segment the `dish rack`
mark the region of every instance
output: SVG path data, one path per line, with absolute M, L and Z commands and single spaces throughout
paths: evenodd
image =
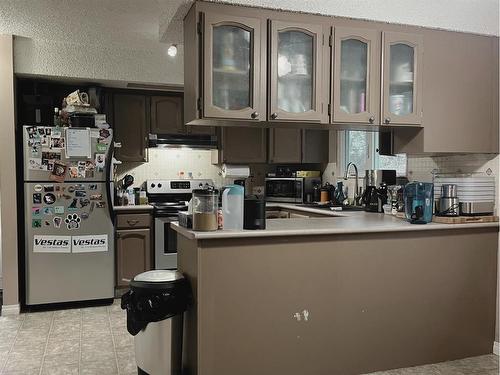
M 496 188 L 495 176 L 487 174 L 483 172 L 471 172 L 467 173 L 459 172 L 453 172 L 433 171 L 434 195 L 435 204 L 438 205 L 441 197 L 441 187 L 445 184 L 453 184 L 457 186 L 457 194 L 460 204 L 460 215 L 466 215 L 470 216 L 479 215 L 489 215 L 493 214 L 495 208 Z

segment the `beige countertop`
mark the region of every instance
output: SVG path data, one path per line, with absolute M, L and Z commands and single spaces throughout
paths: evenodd
M 445 224 L 436 223 L 420 224 L 411 224 L 404 220 L 391 215 L 358 211 L 333 211 L 299 206 L 291 204 L 271 203 L 267 207 L 285 208 L 325 215 L 325 217 L 320 217 L 284 219 L 272 219 L 266 220 L 266 230 L 222 230 L 207 232 L 194 231 L 179 226 L 176 222 L 171 224 L 172 228 L 180 234 L 189 239 L 213 239 L 259 237 L 316 235 L 335 234 L 370 233 L 405 231 L 415 231 L 482 228 L 486 227 L 499 228 L 499 223 Z
M 113 206 L 114 211 L 120 212 L 121 211 L 142 211 L 153 210 L 153 206 L 149 204 L 145 204 L 147 205 L 138 205 L 118 206 Z

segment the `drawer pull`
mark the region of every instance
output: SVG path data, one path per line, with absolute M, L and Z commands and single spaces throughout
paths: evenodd
M 129 219 L 128 221 L 127 219 L 127 223 L 131 226 L 134 226 L 138 224 L 139 222 L 139 220 L 133 219 Z

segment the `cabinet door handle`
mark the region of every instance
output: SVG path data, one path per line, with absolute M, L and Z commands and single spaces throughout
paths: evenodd
M 271 119 L 276 119 L 278 116 L 279 115 L 275 112 L 271 114 Z
M 372 115 L 369 119 L 369 123 L 372 124 L 374 123 L 375 119 Z
M 386 118 L 385 119 L 385 123 L 388 124 L 390 123 L 391 119 L 392 118 L 388 117 Z
M 127 220 L 127 222 L 130 226 L 134 226 L 138 224 L 139 220 L 134 220 L 131 219 Z
M 254 112 L 251 114 L 251 118 L 254 119 L 258 118 L 259 117 L 259 113 L 258 112 Z

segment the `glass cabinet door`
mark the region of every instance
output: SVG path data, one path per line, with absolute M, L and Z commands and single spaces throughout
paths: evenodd
M 422 57 L 423 41 L 421 36 L 409 34 L 397 33 L 384 33 L 384 65 L 383 70 L 384 74 L 383 89 L 383 123 L 388 125 L 393 124 L 421 124 L 422 120 Z
M 333 122 L 351 122 L 373 124 L 378 123 L 380 102 L 380 39 L 376 30 L 371 30 L 344 28 L 335 28 L 333 80 L 334 84 L 333 93 Z
M 322 27 L 317 25 L 302 25 L 271 21 L 271 46 L 270 109 L 269 120 L 274 121 L 292 120 L 321 121 L 322 109 L 321 85 L 322 63 Z
M 207 14 L 204 21 L 204 85 L 203 89 L 204 117 L 244 119 L 259 121 L 262 106 L 260 98 L 261 66 L 261 23 L 260 19 L 245 18 Z

